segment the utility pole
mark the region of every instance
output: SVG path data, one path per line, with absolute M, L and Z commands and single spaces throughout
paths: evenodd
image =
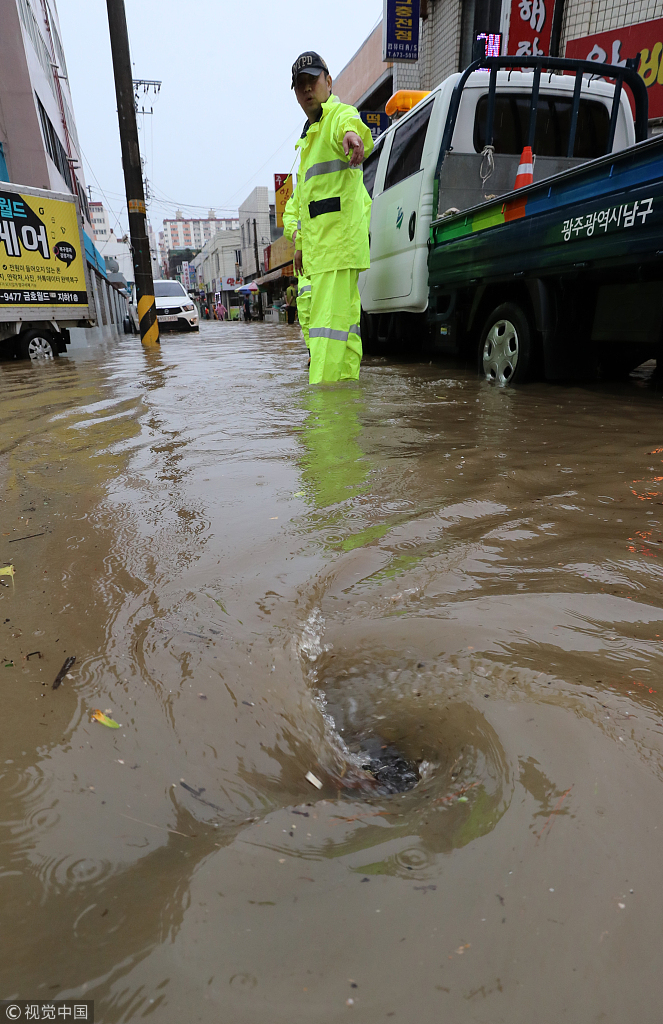
M 137 298 L 137 307 L 142 344 L 147 348 L 160 345 L 151 265 L 141 162 L 139 147 L 129 45 L 124 0 L 107 0 L 108 19 L 115 80 L 119 127 Z
M 259 263 L 256 218 L 253 218 L 254 234 L 254 246 L 256 269 L 256 274 L 259 275 L 260 271 Z M 262 305 L 262 296 L 259 292 L 258 297 L 259 320 L 261 321 L 264 319 L 264 315 Z

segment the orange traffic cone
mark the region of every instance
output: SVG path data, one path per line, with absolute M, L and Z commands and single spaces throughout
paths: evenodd
M 525 146 L 522 152 L 517 172 L 514 189 L 518 189 L 524 187 L 533 183 L 533 159 L 532 148 L 529 146 Z

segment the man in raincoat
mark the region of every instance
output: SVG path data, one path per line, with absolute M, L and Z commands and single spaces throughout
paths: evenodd
M 295 238 L 295 271 L 303 271 L 311 283 L 309 346 L 311 354 L 309 383 L 358 379 L 362 353 L 358 273 L 369 266 L 368 211 L 370 203 L 363 181 L 361 164 L 373 147 L 372 135 L 353 106 L 341 103 L 332 93 L 332 81 L 325 61 L 313 50 L 299 56 L 292 68 L 292 87 L 307 119 L 297 146 L 301 151 L 297 185 L 300 227 Z
M 297 297 L 296 301 L 298 318 L 307 348 L 309 347 L 309 322 L 311 287 L 310 280 L 300 272 L 298 278 Z M 299 229 L 299 205 L 297 187 L 295 189 L 284 207 L 283 220 L 283 230 L 286 237 L 296 243 L 296 239 Z

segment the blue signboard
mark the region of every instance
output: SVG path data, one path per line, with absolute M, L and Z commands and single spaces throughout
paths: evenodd
M 374 139 L 383 133 L 390 125 L 390 118 L 385 112 L 361 111 L 360 116 L 361 120 L 367 125 Z
M 419 0 L 383 0 L 384 4 L 383 13 L 383 61 L 418 61 L 419 25 Z

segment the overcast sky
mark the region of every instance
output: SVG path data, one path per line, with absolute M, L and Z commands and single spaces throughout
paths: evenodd
M 308 4 L 290 5 L 259 0 L 200 0 L 184 3 L 179 0 L 125 0 L 135 78 L 162 80 L 160 98 L 146 97 L 146 105 L 155 107 L 153 116 L 139 117 L 141 152 L 146 161 L 146 173 L 157 197 L 151 203 L 149 218 L 157 233 L 164 217 L 173 216 L 177 205 L 189 216 L 206 216 L 208 207 L 216 208 L 217 216 L 235 211 L 256 184 L 273 188 L 273 173 L 289 172 L 294 158 L 294 143 L 305 119 L 290 89 L 290 67 L 300 52 L 313 48 L 326 59 L 333 77 L 346 64 L 381 17 L 383 0 L 309 0 Z M 125 202 L 106 5 L 105 0 L 57 0 L 78 132 L 85 159 L 84 173 L 94 199 L 101 200 L 126 230 Z

